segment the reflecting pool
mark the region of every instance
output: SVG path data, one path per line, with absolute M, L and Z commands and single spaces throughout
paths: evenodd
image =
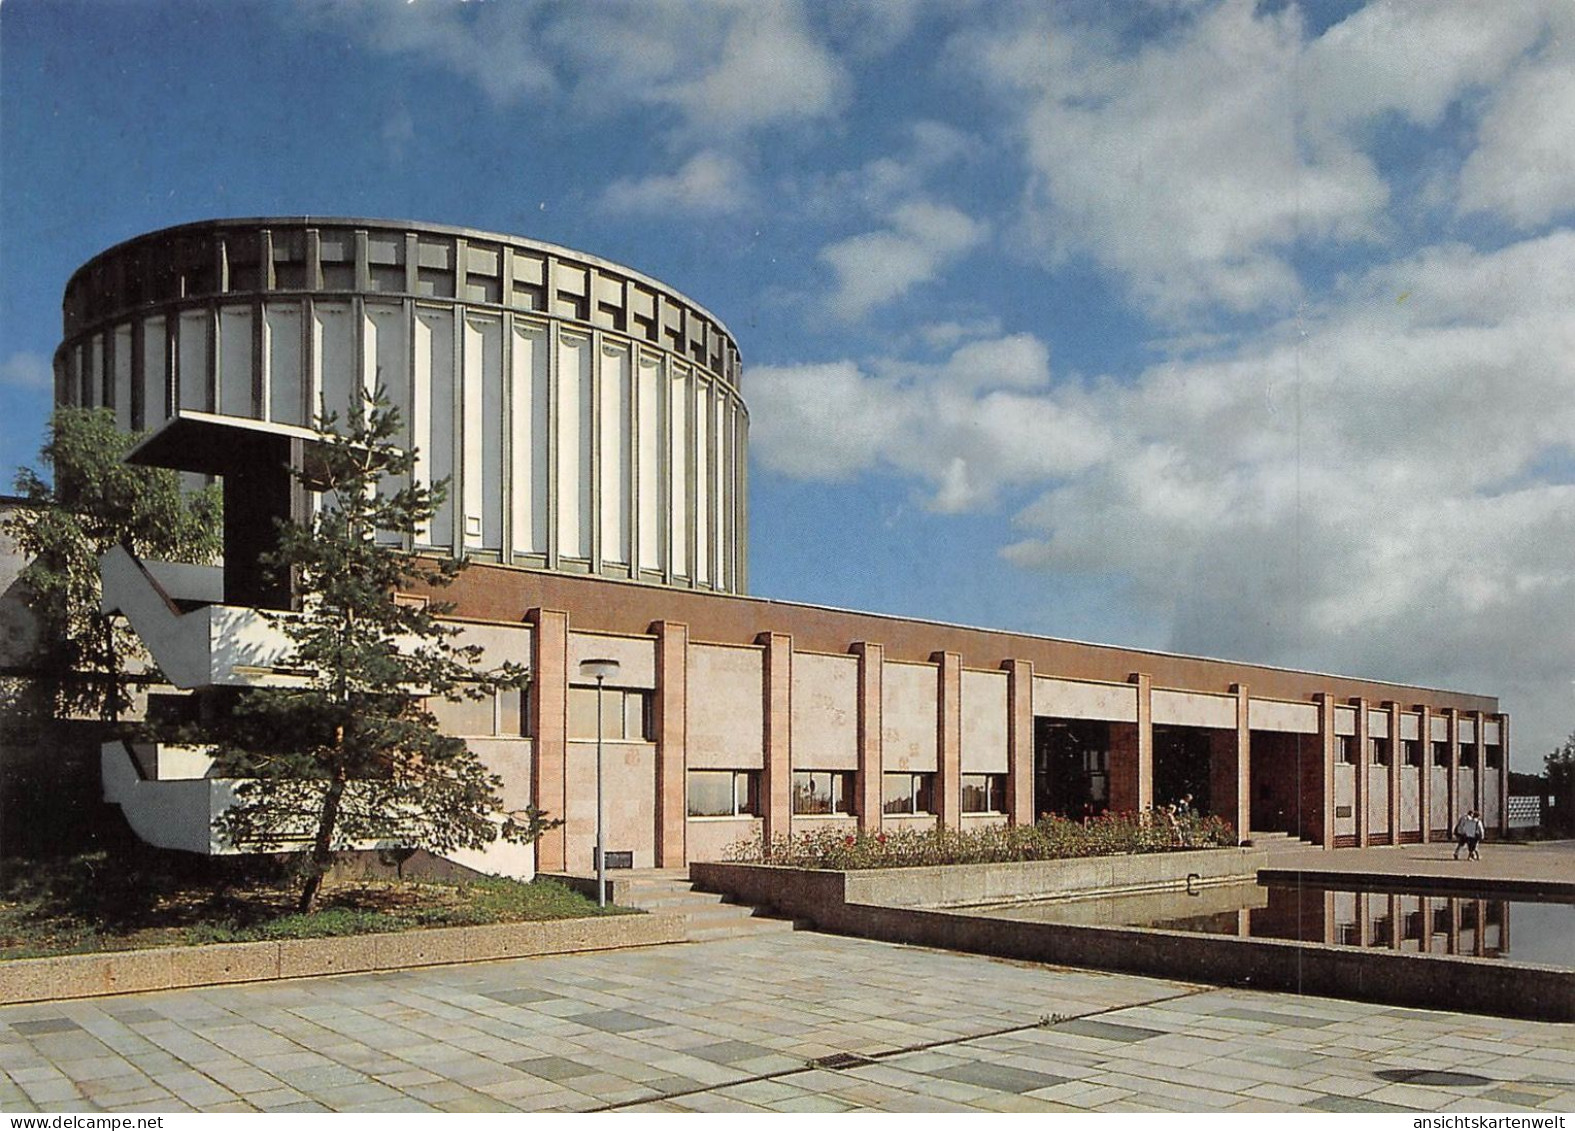
M 1451 894 L 1325 888 L 1305 883 L 1294 885 L 1243 883 L 1103 898 L 1006 904 L 976 909 L 977 913 L 1005 919 L 1090 925 L 1131 926 L 1393 950 L 1401 952 L 1473 956 L 1575 969 L 1575 903 L 1539 902 L 1482 892 Z

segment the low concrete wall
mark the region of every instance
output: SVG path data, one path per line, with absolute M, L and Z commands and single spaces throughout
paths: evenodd
M 1206 883 L 1252 881 L 1268 855 L 1262 850 L 1226 848 L 1133 855 L 1022 862 L 828 871 L 762 865 L 695 862 L 690 865 L 691 880 L 705 890 L 725 892 L 745 902 L 788 908 L 782 899 L 822 900 L 893 907 L 960 907 L 1052 897 L 1154 890 L 1184 885 L 1191 875 Z
M 697 886 L 762 905 L 836 933 L 1012 958 L 1204 982 L 1417 1007 L 1575 1022 L 1575 973 L 1548 967 L 1439 955 L 1417 955 L 1325 945 L 1123 927 L 1033 922 L 991 918 L 954 909 L 882 905 L 854 898 L 851 891 L 868 873 L 800 870 L 741 864 L 692 864 L 691 874 Z
M 347 973 L 366 972 L 682 942 L 687 933 L 681 915 L 647 914 L 433 929 L 345 937 L 205 945 L 0 961 L 0 1004 L 7 1004 Z

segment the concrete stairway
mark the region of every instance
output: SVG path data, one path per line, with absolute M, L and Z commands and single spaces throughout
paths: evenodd
M 616 905 L 638 908 L 649 912 L 681 915 L 685 919 L 688 941 L 701 941 L 799 929 L 798 922 L 773 915 L 753 906 L 731 902 L 722 894 L 696 891 L 685 869 L 643 869 L 634 871 L 620 870 L 608 873 L 608 900 Z M 555 874 L 551 876 L 592 897 L 596 891 L 594 876 Z
M 1253 847 L 1273 854 L 1283 852 L 1296 851 L 1316 847 L 1312 842 L 1294 837 L 1284 831 L 1249 831 L 1245 842 Z
M 654 874 L 630 876 L 627 887 L 620 886 L 615 902 L 653 912 L 681 914 L 686 921 L 689 941 L 697 941 L 794 930 L 798 926 L 794 921 L 770 915 L 748 905 L 729 902 L 724 895 L 697 891 L 685 874 Z

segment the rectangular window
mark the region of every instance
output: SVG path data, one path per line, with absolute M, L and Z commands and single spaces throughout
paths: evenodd
M 1420 767 L 1422 763 L 1422 749 L 1419 740 L 1402 740 L 1404 764 L 1410 767 Z
M 1434 767 L 1446 768 L 1450 765 L 1449 752 L 1449 745 L 1447 741 L 1434 741 L 1432 745 L 1433 763 Z
M 1353 736 L 1342 735 L 1337 737 L 1338 749 L 1338 761 L 1343 764 L 1356 765 L 1356 755 L 1355 740 Z
M 1006 789 L 1007 775 L 1003 774 L 962 775 L 961 795 L 962 813 L 1006 813 Z
M 1474 767 L 1476 763 L 1474 755 L 1475 751 L 1475 747 L 1471 744 L 1461 743 L 1458 748 L 1458 758 L 1460 767 Z
M 1372 765 L 1387 766 L 1391 765 L 1391 746 L 1388 738 L 1381 738 L 1369 737 L 1370 758 Z
M 691 817 L 729 817 L 759 815 L 759 770 L 690 770 L 687 775 L 687 814 Z
M 428 697 L 426 707 L 435 717 L 441 731 L 447 735 L 484 737 L 493 736 L 515 737 L 526 733 L 522 695 L 518 688 L 505 688 L 478 698 L 463 698 L 453 701 L 438 697 Z
M 1498 769 L 1502 763 L 1502 754 L 1501 747 L 1494 745 L 1485 746 L 1485 756 L 1487 768 Z
M 792 776 L 792 812 L 796 815 L 853 815 L 854 773 L 846 771 L 795 771 Z
M 605 687 L 601 691 L 601 714 L 602 736 L 606 741 L 654 741 L 654 727 L 651 691 Z M 568 691 L 568 738 L 572 740 L 595 740 L 597 736 L 597 687 L 570 687 Z
M 887 773 L 883 775 L 883 792 L 882 813 L 889 815 L 919 815 L 933 813 L 933 774 Z

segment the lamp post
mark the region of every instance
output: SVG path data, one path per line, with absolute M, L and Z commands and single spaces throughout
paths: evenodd
M 580 661 L 579 670 L 582 677 L 595 678 L 597 691 L 596 700 L 597 728 L 596 749 L 596 822 L 595 851 L 597 874 L 598 906 L 606 906 L 606 871 L 604 833 L 603 711 L 603 689 L 605 680 L 616 675 L 620 668 L 619 661 L 608 658 L 593 658 Z

